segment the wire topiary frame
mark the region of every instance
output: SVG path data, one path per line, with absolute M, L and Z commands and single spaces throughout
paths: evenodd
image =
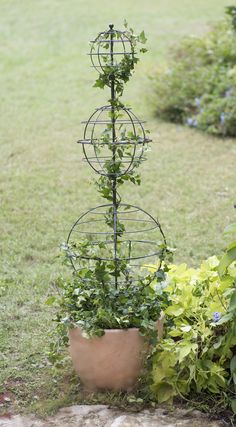
M 70 249 L 70 260 L 75 271 L 80 271 L 87 263 L 91 269 L 98 260 L 110 266 L 110 284 L 116 287 L 140 280 L 140 266 L 145 258 L 149 263 L 158 256 L 161 260 L 166 247 L 166 240 L 160 222 L 142 208 L 121 202 L 121 198 L 117 190 L 117 184 L 119 180 L 132 174 L 133 170 L 145 159 L 145 151 L 147 146 L 151 141 L 146 135 L 143 121 L 140 121 L 130 108 L 127 108 L 117 100 L 115 89 L 115 75 L 114 70 L 122 71 L 123 62 L 129 61 L 133 67 L 135 50 L 132 40 L 125 31 L 117 31 L 111 23 L 108 31 L 101 32 L 91 43 L 90 57 L 93 67 L 100 73 L 105 71 L 108 76 L 107 84 L 110 88 L 110 97 L 109 104 L 96 109 L 87 122 L 82 122 L 85 126 L 83 138 L 77 142 L 82 144 L 85 159 L 96 173 L 107 178 L 110 182 L 112 190 L 111 203 L 104 204 L 90 209 L 79 217 L 70 230 L 67 240 L 67 244 Z M 148 237 L 150 233 L 157 232 L 157 237 Z M 80 250 L 77 244 L 78 236 L 80 243 Z M 93 282 L 93 278 L 83 278 L 87 280 Z M 88 246 L 87 252 L 83 249 Z

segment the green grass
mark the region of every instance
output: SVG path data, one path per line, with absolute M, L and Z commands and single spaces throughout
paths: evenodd
M 201 34 L 206 30 L 207 24 L 222 17 L 224 8 L 232 1 L 216 0 L 181 0 L 119 1 L 112 3 L 108 1 L 69 0 L 65 2 L 53 0 L 32 1 L 0 0 L 0 37 L 1 133 L 0 183 L 1 217 L 1 282 L 0 377 L 0 393 L 7 390 L 15 410 L 27 408 L 34 402 L 33 409 L 46 412 L 66 403 L 84 401 L 70 379 L 70 364 L 57 379 L 47 361 L 48 331 L 53 313 L 44 303 L 55 279 L 61 270 L 60 262 L 57 258 L 59 243 L 65 240 L 68 230 L 81 212 L 100 203 L 95 187 L 89 183 L 94 176 L 87 165 L 81 162 L 82 154 L 79 146 L 74 143 L 82 134 L 81 120 L 86 119 L 93 110 L 106 102 L 109 93 L 91 87 L 96 76 L 86 55 L 89 41 L 112 21 L 119 27 L 125 18 L 138 31 L 145 30 L 148 37 L 149 52 L 143 59 L 125 93 L 124 100 L 129 102 L 137 114 L 147 120 L 153 141 L 152 152 L 142 169 L 142 187 L 134 189 L 131 185 L 124 190 L 124 200 L 139 205 L 159 218 L 169 241 L 177 246 L 176 260 L 196 264 L 204 257 L 220 252 L 223 245 L 222 230 L 233 218 L 236 141 L 216 139 L 185 128 L 158 122 L 154 116 L 152 87 L 149 77 L 165 59 L 169 46 L 185 34 Z

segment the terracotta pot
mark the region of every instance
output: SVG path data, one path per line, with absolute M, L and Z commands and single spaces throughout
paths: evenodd
M 99 390 L 122 390 L 131 391 L 136 385 L 138 377 L 141 373 L 148 348 L 147 340 L 139 334 L 139 328 L 105 330 L 105 334 L 101 337 L 97 337 L 89 339 L 84 338 L 79 327 L 69 330 L 69 349 L 72 359 L 74 367 L 80 378 L 85 388 L 92 391 Z M 157 322 L 157 331 L 159 338 L 162 334 L 163 324 L 163 318 Z

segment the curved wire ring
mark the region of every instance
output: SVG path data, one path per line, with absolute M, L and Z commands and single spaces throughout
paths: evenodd
M 131 159 L 130 160 L 130 164 L 128 168 L 124 171 L 122 171 L 118 174 L 115 175 L 117 176 L 121 176 L 126 174 L 130 169 L 134 160 L 136 151 L 136 144 L 134 144 L 134 147 Z M 135 137 L 136 139 L 136 129 L 132 118 L 129 111 L 124 107 L 120 108 L 119 107 L 118 111 L 120 110 L 125 111 L 129 118 L 132 126 Z M 97 155 L 97 149 L 95 145 L 94 147 L 94 151 L 97 159 L 99 162 L 99 159 Z M 104 170 L 102 166 L 102 170 L 106 173 L 104 173 L 106 177 L 107 176 L 110 174 L 107 174 Z M 98 116 L 97 119 L 98 120 L 100 116 Z M 112 108 L 107 108 L 108 110 Z M 127 145 L 129 145 L 128 143 Z
M 104 110 L 105 110 L 107 106 L 103 106 L 94 112 L 92 114 L 89 118 L 85 126 L 84 133 L 84 140 L 86 139 L 86 135 L 87 129 L 91 121 L 91 120 L 100 109 L 99 117 L 101 115 Z M 85 149 L 85 144 L 82 144 L 83 148 L 83 152 L 88 163 L 96 173 L 100 173 L 97 170 L 90 162 Z M 93 125 L 91 136 L 92 137 L 94 133 L 94 131 L 97 119 Z M 99 163 L 101 167 L 104 172 L 104 176 L 105 175 L 105 171 L 103 170 L 103 166 Z M 91 137 L 91 141 L 92 143 L 92 139 Z
M 136 120 L 139 121 L 139 124 L 142 130 L 143 136 L 142 151 L 140 156 L 139 157 L 140 160 L 142 158 L 144 153 L 145 141 L 147 141 L 145 131 L 141 121 L 140 121 L 136 115 L 132 112 L 133 115 Z
M 120 39 L 122 43 L 124 51 L 123 53 L 124 55 L 128 54 L 126 51 L 125 45 L 125 41 L 126 41 L 130 44 L 131 50 L 130 56 L 131 55 L 133 59 L 134 55 L 134 47 L 132 41 L 125 31 L 113 30 L 114 29 L 110 30 L 102 32 L 100 32 L 96 38 L 92 42 L 92 43 L 89 55 L 90 56 L 93 67 L 100 73 L 100 68 L 103 72 L 105 67 L 101 62 L 101 61 L 100 57 L 103 55 L 100 51 L 101 44 L 106 42 L 110 44 L 110 39 L 102 41 L 102 36 L 112 34 L 118 34 L 120 35 Z M 93 53 L 94 47 L 97 42 L 98 44 L 98 53 L 94 56 L 96 56 L 98 60 L 98 64 L 96 64 L 93 58 L 94 54 Z M 109 55 L 109 51 L 108 53 L 104 53 L 105 55 Z M 125 39 L 122 37 L 124 35 Z
M 91 136 L 91 142 L 93 142 L 93 138 L 95 129 L 95 127 L 101 115 L 104 111 L 108 109 L 109 106 L 103 106 L 105 107 L 101 107 L 100 112 L 98 114 L 92 127 Z M 101 175 L 107 176 L 107 174 L 104 169 L 104 163 L 103 165 L 100 161 L 100 159 L 97 155 L 97 149 L 96 145 L 93 144 L 94 152 L 99 163 L 102 171 L 103 171 L 103 174 Z M 91 166 L 90 160 L 89 163 Z M 98 170 L 97 172 L 99 173 Z M 88 161 L 88 158 L 87 159 Z
M 124 203 L 120 203 L 119 207 L 120 206 L 128 208 L 133 208 L 144 213 L 146 215 L 156 224 L 160 232 L 163 239 L 164 244 L 166 245 L 166 238 L 163 231 L 161 226 L 158 220 L 156 219 L 150 214 L 143 209 L 137 206 Z M 66 243 L 69 245 L 72 233 L 73 233 L 74 229 L 78 224 L 81 220 L 83 218 L 88 214 L 93 211 L 101 208 L 109 208 L 113 207 L 113 204 L 104 204 L 90 209 L 81 215 L 73 225 L 68 235 Z M 124 260 L 140 259 L 144 259 L 153 256 L 160 254 L 157 252 L 150 255 L 136 257 L 132 258 L 133 257 L 125 258 L 120 258 L 117 262 Z M 81 259 L 95 260 L 99 260 L 110 261 L 115 259 L 111 259 L 101 258 L 95 257 L 97 258 L 87 257 L 81 257 Z M 77 271 L 73 260 L 71 256 L 70 261 L 74 270 Z M 146 241 L 146 243 L 154 243 L 156 242 L 150 241 Z M 141 243 L 145 243 L 145 241 L 138 241 Z
M 99 235 L 111 235 L 118 234 L 119 236 L 119 232 L 115 233 L 114 231 L 110 232 L 100 232 L 92 231 L 84 230 L 86 231 L 77 230 L 74 232 L 80 234 Z M 127 231 L 123 231 L 122 235 L 131 234 L 143 233 L 145 232 L 146 233 L 150 231 L 154 230 L 158 227 L 155 222 L 155 226 L 150 226 L 149 228 L 138 230 Z M 83 224 L 92 224 L 95 222 L 103 222 L 103 219 L 101 219 L 93 220 L 95 219 L 88 221 L 80 221 L 80 225 Z M 144 222 L 148 223 L 149 222 L 153 223 L 152 221 L 148 220 L 127 219 L 126 219 L 124 220 L 126 221 L 141 222 L 145 223 Z M 121 218 L 118 219 L 121 220 Z
M 83 151 L 86 161 L 89 163 L 93 170 L 101 175 L 106 176 L 113 175 L 106 172 L 104 168 L 104 164 L 98 154 L 98 147 L 93 142 L 94 138 L 95 126 L 99 123 L 99 119 L 102 113 L 107 110 L 111 110 L 111 107 L 106 105 L 98 109 L 94 112 L 92 114 L 89 118 L 86 124 L 84 131 L 84 141 L 87 141 L 86 136 L 87 131 L 89 125 L 92 125 L 90 140 L 91 144 L 93 145 L 94 151 L 97 161 L 101 168 L 101 171 L 97 170 L 90 160 L 90 157 L 88 157 L 85 147 L 85 143 L 82 142 L 83 147 Z M 125 112 L 129 118 L 130 123 L 132 127 L 135 138 L 137 138 L 137 130 L 135 125 L 134 120 L 136 120 L 137 124 L 141 129 L 143 137 L 143 141 L 141 143 L 142 147 L 140 155 L 137 157 L 139 160 L 143 159 L 144 151 L 145 144 L 151 140 L 146 138 L 145 131 L 141 121 L 138 118 L 131 110 L 125 107 L 117 109 L 124 112 Z M 115 176 L 120 176 L 124 175 L 133 170 L 135 166 L 134 163 L 136 157 L 136 153 L 138 144 L 134 140 L 134 146 L 132 152 L 132 156 L 130 157 L 130 161 L 129 166 L 121 171 L 120 173 L 116 173 Z M 95 115 L 97 115 L 93 122 L 92 120 Z M 127 141 L 127 144 L 124 143 L 124 145 L 130 145 Z M 97 144 L 98 146 L 101 144 Z

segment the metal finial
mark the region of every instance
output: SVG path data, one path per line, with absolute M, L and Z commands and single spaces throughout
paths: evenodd
M 110 31 L 111 30 L 113 30 L 114 26 L 114 24 L 109 24 Z

